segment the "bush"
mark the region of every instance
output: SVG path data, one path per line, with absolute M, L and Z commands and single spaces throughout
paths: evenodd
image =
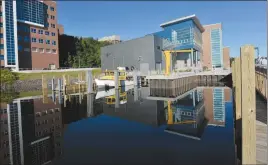
M 207 65 L 206 67 L 205 65 L 203 68 L 203 71 L 207 71 L 208 69 Z
M 12 92 L 1 92 L 0 95 L 0 103 L 8 103 L 12 102 L 15 98 L 18 98 L 18 93 Z
M 16 77 L 16 73 L 14 73 L 7 69 L 0 69 L 0 84 L 11 84 L 15 82 L 17 75 Z

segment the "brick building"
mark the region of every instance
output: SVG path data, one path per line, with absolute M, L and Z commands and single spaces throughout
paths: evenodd
M 1 39 L 1 47 L 0 45 L 1 53 L 0 57 L 1 61 L 1 66 L 11 68 L 17 70 L 26 68 L 31 69 L 33 68 L 38 69 L 51 68 L 51 69 L 60 67 L 59 66 L 58 39 L 57 7 L 55 1 L 44 1 L 34 0 L 30 1 L 24 0 L 20 0 L 14 1 L 10 0 L 6 0 L 1 2 L 1 30 L 0 32 L 3 39 Z

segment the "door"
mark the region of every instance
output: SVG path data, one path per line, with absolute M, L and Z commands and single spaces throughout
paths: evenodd
M 140 63 L 140 69 L 141 75 L 148 75 L 149 69 L 149 63 Z

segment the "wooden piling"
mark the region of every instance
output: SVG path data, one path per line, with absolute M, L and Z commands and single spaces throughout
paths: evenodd
M 234 62 L 235 63 L 234 72 L 235 77 L 234 81 L 235 79 L 235 85 L 234 83 L 235 89 L 235 99 L 236 115 L 236 120 L 242 119 L 241 118 L 242 113 L 241 110 L 241 100 L 242 96 L 241 89 L 242 85 L 241 78 L 241 62 L 240 58 L 236 58 Z
M 242 108 L 242 164 L 256 164 L 256 104 L 255 81 L 255 63 L 254 50 L 255 52 L 254 46 L 250 45 L 246 45 L 241 47 L 241 67 L 242 97 L 242 104 L 241 102 Z

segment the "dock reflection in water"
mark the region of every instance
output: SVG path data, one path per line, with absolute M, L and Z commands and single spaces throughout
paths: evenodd
M 178 91 L 176 97 L 169 97 L 167 91 L 145 88 L 128 88 L 117 90 L 104 91 L 94 94 L 80 94 L 64 95 L 52 94 L 45 98 L 41 96 L 16 99 L 9 103 L 1 103 L 1 141 L 0 164 L 23 164 L 27 165 L 56 164 L 64 165 L 69 164 L 129 164 L 207 164 L 235 164 L 235 155 L 233 131 L 233 118 L 231 89 L 224 87 L 198 87 L 195 83 L 182 88 L 183 92 Z

